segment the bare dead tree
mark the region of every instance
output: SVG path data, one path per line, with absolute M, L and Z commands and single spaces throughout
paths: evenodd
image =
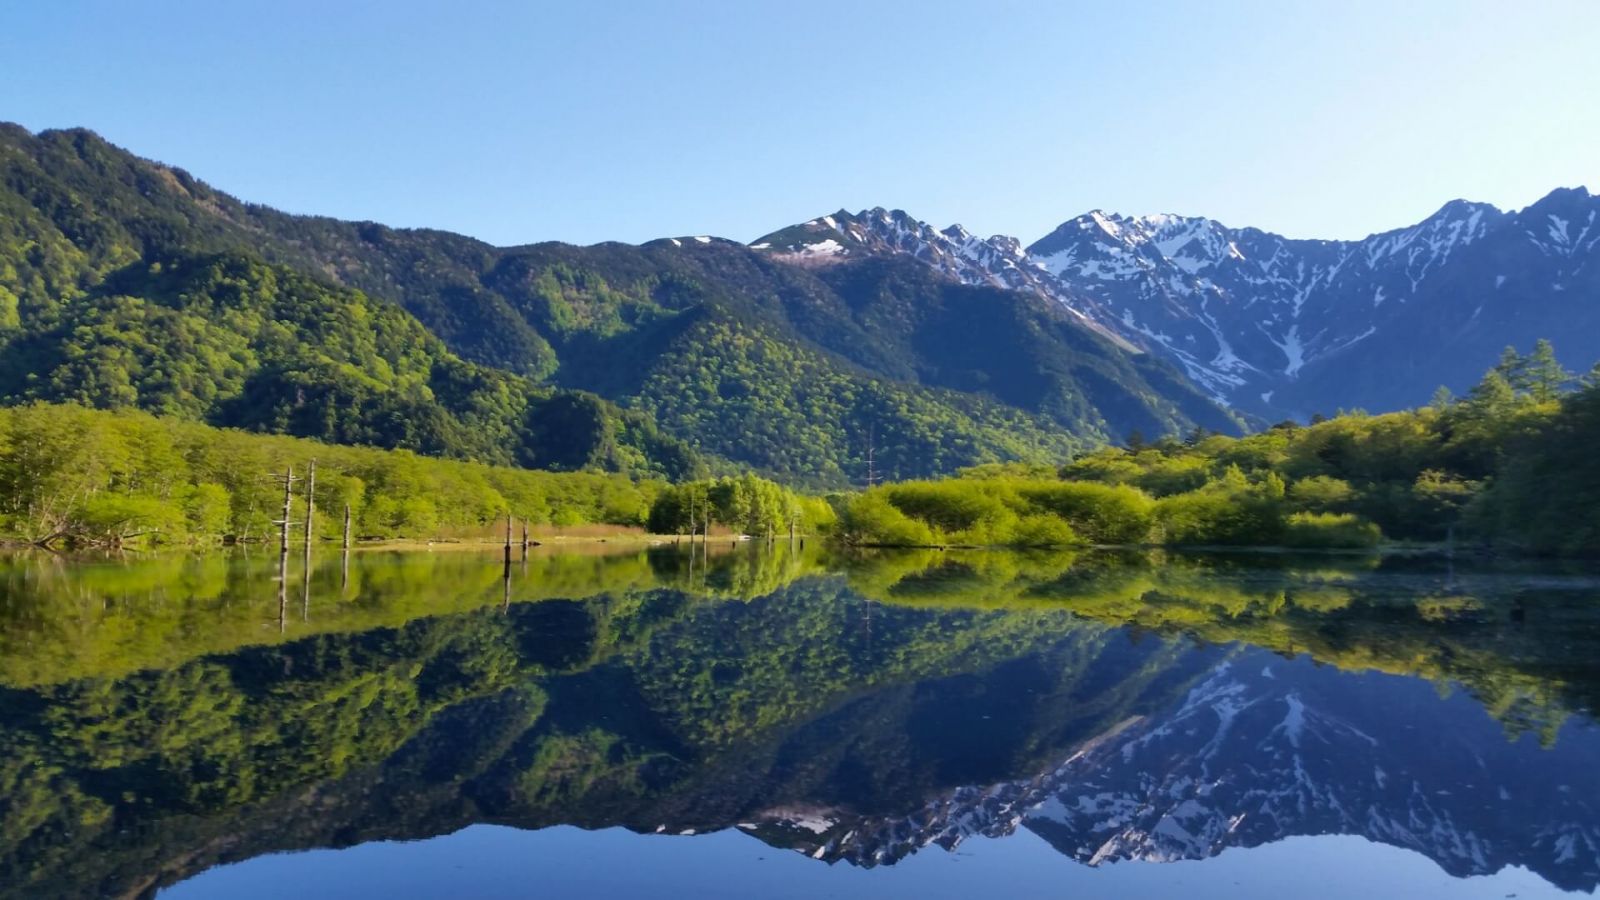
M 306 486 L 306 517 L 304 525 L 304 539 L 308 548 L 312 541 L 313 533 L 313 523 L 315 503 L 314 495 L 316 471 L 316 459 L 310 459 Z

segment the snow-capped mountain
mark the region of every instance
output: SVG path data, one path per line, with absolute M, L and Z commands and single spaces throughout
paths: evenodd
M 864 257 L 893 254 L 914 257 L 957 282 L 1032 292 L 1060 303 L 1095 330 L 1129 351 L 1139 349 L 1124 338 L 1121 329 L 1106 326 L 1110 312 L 1094 308 L 1094 299 L 1074 295 L 1025 251 L 1019 239 L 1002 235 L 981 239 L 957 223 L 941 230 L 900 210 L 889 211 L 880 207 L 853 214 L 843 210 L 762 237 L 750 247 L 771 253 L 777 258 L 800 265 L 830 265 Z
M 1129 720 L 1091 742 L 1054 768 L 1030 780 L 957 789 L 900 818 L 866 819 L 828 811 L 786 810 L 761 827 L 787 826 L 795 849 L 821 859 L 880 866 L 931 845 L 952 849 L 971 835 L 1002 836 L 1024 826 L 1083 864 L 1095 865 L 1128 860 L 1152 862 L 1208 858 L 1233 847 L 1257 846 L 1294 835 L 1349 834 L 1423 853 L 1456 877 L 1491 873 L 1509 865 L 1523 866 L 1568 890 L 1593 890 L 1600 881 L 1600 775 L 1589 761 L 1600 755 L 1600 733 L 1591 722 L 1569 724 L 1548 749 L 1531 733 L 1511 740 L 1476 700 L 1460 694 L 1442 699 L 1425 681 L 1375 674 L 1356 674 L 1254 651 L 1221 665 L 1165 714 Z
M 1387 409 L 1419 403 L 1440 383 L 1461 391 L 1473 382 L 1509 342 L 1525 350 L 1540 337 L 1551 338 L 1569 361 L 1586 367 L 1600 357 L 1600 331 L 1594 330 L 1600 289 L 1600 201 L 1581 188 L 1557 191 L 1527 209 L 1510 214 L 1485 204 L 1453 201 L 1417 225 L 1352 241 L 1290 240 L 1251 228 L 1231 229 L 1210 219 L 1169 216 L 1121 217 L 1095 212 L 1069 221 L 1030 247 L 1028 252 L 1070 290 L 1092 296 L 1113 313 L 1129 338 L 1169 356 L 1216 396 L 1243 407 L 1303 414 L 1356 406 Z
M 1124 216 L 1095 211 L 1070 220 L 1022 252 L 1011 237 L 976 238 L 957 226 L 939 231 L 900 212 L 877 210 L 826 217 L 771 235 L 755 245 L 796 261 L 837 261 L 874 253 L 908 253 L 958 280 L 1027 290 L 1060 302 L 1132 346 L 1169 358 L 1219 401 L 1266 416 L 1301 415 L 1354 407 L 1385 410 L 1420 404 L 1440 383 L 1460 392 L 1476 381 L 1508 343 L 1526 350 L 1537 338 L 1550 338 L 1569 366 L 1584 370 L 1600 358 L 1600 199 L 1576 188 L 1558 190 L 1524 210 L 1506 213 L 1486 204 L 1452 201 L 1422 223 L 1355 241 L 1293 240 L 1252 228 L 1230 228 L 1210 219 L 1169 215 Z

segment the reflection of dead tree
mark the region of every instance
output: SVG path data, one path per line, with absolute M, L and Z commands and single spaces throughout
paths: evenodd
M 286 629 L 287 591 L 286 587 L 287 577 L 287 547 L 280 554 L 277 576 L 278 611 L 277 624 L 281 635 Z
M 311 591 L 312 547 L 315 502 L 314 498 L 316 467 L 315 458 L 309 464 L 306 486 L 306 516 L 304 528 L 302 604 L 302 621 L 308 621 Z

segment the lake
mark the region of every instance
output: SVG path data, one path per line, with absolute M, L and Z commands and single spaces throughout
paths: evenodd
M 1549 563 L 1488 564 L 1432 558 L 1255 554 L 916 552 L 868 554 L 745 543 L 696 548 L 607 544 L 541 549 L 504 567 L 498 552 L 452 549 L 279 555 L 259 550 L 89 560 L 30 554 L 0 557 L 0 897 L 883 897 L 1542 897 L 1594 893 L 1600 881 L 1600 575 Z

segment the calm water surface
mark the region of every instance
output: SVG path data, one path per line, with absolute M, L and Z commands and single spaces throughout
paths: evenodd
M 0 557 L 0 897 L 635 897 L 970 897 L 1541 897 L 1593 893 L 1600 880 L 1600 577 L 1547 564 L 1490 567 L 1437 560 L 1232 555 L 925 553 L 849 556 L 744 547 L 542 551 L 504 571 L 497 555 L 465 551 L 294 554 L 285 572 L 271 552 L 78 561 L 37 555 Z

